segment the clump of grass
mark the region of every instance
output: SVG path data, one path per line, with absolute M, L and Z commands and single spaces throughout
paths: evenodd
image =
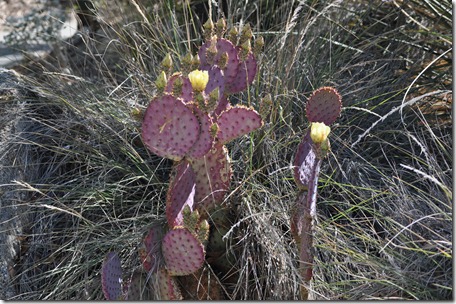
M 342 93 L 344 105 L 342 117 L 330 136 L 332 151 L 323 167 L 319 187 L 315 241 L 315 268 L 311 296 L 316 299 L 398 299 L 443 300 L 452 296 L 451 133 L 445 126 L 429 123 L 419 107 L 403 106 L 406 101 L 432 92 L 420 92 L 416 86 L 417 69 L 437 55 L 429 48 L 416 48 L 416 39 L 432 34 L 441 44 L 441 54 L 446 54 L 445 30 L 440 30 L 438 15 L 420 14 L 429 31 L 424 33 L 399 9 L 393 10 L 389 4 L 349 3 L 338 1 L 257 1 L 255 7 L 238 0 L 223 8 L 231 24 L 250 22 L 266 39 L 266 47 L 258 77 L 251 91 L 239 95 L 237 102 L 255 104 L 266 90 L 275 98 L 269 121 L 262 130 L 231 143 L 230 149 L 235 173 L 232 190 L 225 203 L 234 210 L 236 221 L 228 234 L 229 250 L 236 258 L 231 276 L 219 278 L 225 285 L 227 299 L 298 300 L 300 279 L 296 266 L 296 249 L 289 231 L 289 218 L 296 191 L 289 165 L 305 128 L 304 100 L 315 87 L 332 84 Z M 29 127 L 16 144 L 20 155 L 39 169 L 36 178 L 18 182 L 22 189 L 34 195 L 27 203 L 32 220 L 28 232 L 28 253 L 21 256 L 16 281 L 18 299 L 99 300 L 103 298 L 100 287 L 100 267 L 105 254 L 111 250 L 119 251 L 128 274 L 140 267 L 136 250 L 147 227 L 164 220 L 164 204 L 171 163 L 147 152 L 139 137 L 140 121 L 131 114 L 133 109 L 144 109 L 154 93 L 153 83 L 161 60 L 168 51 L 176 57 L 194 50 L 201 41 L 200 26 L 205 20 L 196 5 L 180 5 L 161 0 L 153 6 L 118 0 L 115 4 L 95 0 L 101 30 L 91 35 L 81 35 L 81 49 L 67 47 L 68 61 L 63 65 L 49 59 L 33 68 L 38 72 L 29 81 L 41 97 L 27 106 Z M 416 0 L 406 5 L 415 5 L 417 15 L 434 2 Z M 208 7 L 214 18 L 222 13 L 216 6 Z M 447 84 L 441 81 L 435 89 L 447 93 Z M 448 70 L 435 69 L 435 73 L 451 77 Z M 428 87 L 435 77 L 431 75 L 421 87 Z

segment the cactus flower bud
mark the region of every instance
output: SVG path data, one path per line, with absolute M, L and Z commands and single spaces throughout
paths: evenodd
M 222 37 L 226 30 L 226 21 L 223 19 L 219 19 L 216 24 L 216 35 L 220 38 Z
M 238 34 L 239 34 L 237 29 L 234 27 L 232 28 L 231 28 L 228 34 L 228 38 L 230 42 L 231 41 L 235 46 L 237 44 Z
M 311 124 L 311 131 L 310 135 L 312 140 L 315 144 L 319 144 L 325 141 L 327 138 L 330 132 L 330 127 L 325 125 L 324 123 L 316 122 Z
M 188 77 L 194 90 L 200 92 L 204 90 L 209 80 L 209 76 L 208 71 L 194 70 L 188 74 Z
M 261 36 L 259 36 L 255 41 L 254 43 L 253 52 L 255 56 L 259 56 L 264 46 L 264 38 Z
M 167 81 L 167 77 L 165 72 L 163 71 L 162 71 L 159 76 L 155 82 L 156 87 L 159 92 L 163 92 L 164 89 L 166 85 Z
M 164 71 L 170 71 L 172 67 L 173 63 L 172 59 L 170 54 L 168 53 L 165 57 L 161 63 L 161 66 Z

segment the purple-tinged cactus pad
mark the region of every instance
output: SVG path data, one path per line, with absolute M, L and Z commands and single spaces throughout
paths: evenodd
M 341 97 L 337 90 L 331 87 L 322 87 L 313 92 L 308 101 L 306 105 L 306 114 L 309 122 L 322 122 L 328 126 L 335 122 L 335 120 L 339 117 L 341 110 Z
M 210 151 L 201 159 L 196 159 L 191 161 L 192 166 L 196 174 L 196 181 L 195 208 L 199 210 L 202 216 L 208 213 L 207 211 L 221 203 L 226 193 L 229 188 L 231 175 L 232 174 L 229 159 L 228 152 L 224 145 L 220 143 L 216 143 Z
M 228 99 L 226 96 L 222 96 L 218 104 L 216 109 L 214 111 L 213 115 L 216 116 L 220 115 L 221 113 L 229 108 L 230 104 Z
M 183 225 L 183 219 L 182 210 L 187 205 L 193 210 L 195 191 L 195 174 L 192 168 L 188 162 L 184 160 L 177 165 L 174 169 L 175 170 L 174 177 L 168 190 L 166 206 L 166 216 L 170 229 L 173 229 L 174 227 Z
M 169 95 L 164 96 L 153 99 L 145 112 L 142 128 L 142 137 L 144 142 L 148 149 L 159 156 L 171 159 L 176 161 L 181 160 L 192 147 L 197 140 L 200 132 L 200 128 L 198 119 L 193 113 L 181 100 Z
M 161 268 L 153 278 L 151 278 L 154 286 L 155 294 L 157 295 L 159 300 L 171 301 L 176 300 L 182 300 L 182 296 L 175 278 L 171 276 L 165 268 Z
M 230 93 L 237 93 L 242 91 L 246 89 L 248 85 L 252 83 L 255 77 L 257 70 L 257 62 L 252 52 L 251 51 L 245 61 L 239 63 L 239 68 L 236 77 L 232 78 L 230 82 L 226 86 L 226 91 Z
M 212 120 L 210 116 L 202 111 L 198 107 L 194 106 L 192 108 L 195 116 L 197 117 L 200 124 L 200 131 L 198 139 L 191 149 L 187 155 L 189 159 L 200 158 L 204 156 L 212 147 L 214 139 L 210 132 L 210 128 L 212 124 Z
M 161 242 L 163 238 L 164 234 L 163 227 L 160 225 L 156 225 L 150 228 L 139 250 L 139 258 L 143 265 L 144 269 L 148 272 L 156 272 L 162 260 L 161 253 Z
M 299 268 L 304 281 L 309 282 L 312 277 L 313 252 L 313 239 L 312 222 L 313 220 L 311 212 L 311 208 L 308 195 L 305 190 L 299 193 L 291 218 L 291 232 L 296 241 L 299 252 L 300 259 L 299 260 Z
M 177 227 L 174 229 L 169 231 L 165 236 L 162 243 L 162 250 L 168 272 L 171 276 L 181 276 L 190 274 L 202 267 L 205 257 L 204 247 L 192 233 L 185 228 Z
M 219 129 L 217 136 L 220 143 L 224 144 L 234 139 L 249 133 L 259 128 L 263 125 L 263 122 L 260 115 L 254 109 L 241 106 L 236 106 L 229 109 L 221 113 L 218 118 L 217 122 Z
M 193 89 L 190 81 L 188 77 L 184 77 L 179 73 L 174 73 L 168 80 L 167 84 L 165 88 L 165 92 L 169 94 L 172 94 L 173 90 L 173 86 L 176 79 L 179 78 L 182 80 L 182 94 L 179 96 L 174 97 L 181 98 L 184 103 L 188 103 L 192 101 L 193 101 Z
M 228 40 L 223 38 L 219 38 L 216 43 L 217 53 L 215 57 L 215 62 L 219 61 L 221 56 L 226 53 L 228 56 L 227 66 L 223 69 L 225 78 L 230 82 L 237 75 L 239 67 L 239 62 L 238 53 L 235 46 Z M 198 52 L 200 60 L 200 68 L 203 70 L 210 70 L 212 66 L 207 62 L 206 55 L 207 50 L 213 42 L 209 41 L 202 45 Z
M 213 66 L 208 69 L 209 80 L 207 84 L 205 89 L 205 93 L 208 94 L 212 92 L 215 88 L 219 88 L 219 96 L 223 96 L 225 88 L 225 77 L 223 73 L 218 66 Z
M 310 127 L 306 133 L 302 141 L 298 147 L 294 162 L 294 178 L 296 183 L 300 189 L 304 190 L 308 190 L 311 186 L 311 182 L 317 178 L 314 177 L 318 177 L 321 161 L 317 156 L 313 147 L 313 143 L 310 134 Z
M 126 295 L 125 300 L 130 301 L 153 300 L 152 296 L 152 292 L 146 274 L 141 272 L 134 272 L 128 284 L 127 289 L 125 293 Z
M 109 252 L 105 258 L 103 263 L 101 277 L 102 275 L 102 289 L 105 296 L 107 300 L 118 300 L 122 298 L 122 279 L 123 271 L 122 271 L 120 258 L 116 252 Z

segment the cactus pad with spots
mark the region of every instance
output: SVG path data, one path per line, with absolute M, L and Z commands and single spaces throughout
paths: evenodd
M 145 144 L 150 151 L 160 156 L 175 160 L 180 160 L 188 153 L 197 140 L 200 132 L 200 127 L 198 119 L 188 107 L 179 99 L 170 95 L 166 95 L 153 99 L 145 113 L 142 128 L 142 137 Z
M 164 237 L 162 245 L 162 250 L 168 273 L 173 276 L 181 276 L 190 274 L 202 267 L 205 259 L 205 254 L 203 244 L 189 231 L 185 228 L 181 227 L 177 227 L 174 229 L 169 231 Z
M 328 126 L 335 122 L 335 120 L 339 117 L 341 110 L 341 97 L 337 90 L 331 87 L 322 87 L 313 92 L 313 93 L 309 98 L 306 105 L 306 114 L 309 122 L 322 122 Z

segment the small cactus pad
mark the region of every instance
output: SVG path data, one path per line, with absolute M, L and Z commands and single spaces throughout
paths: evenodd
M 154 286 L 155 293 L 159 300 L 182 300 L 182 296 L 175 278 L 170 275 L 166 269 L 161 268 L 154 277 L 151 278 L 152 282 Z
M 312 212 L 312 206 L 315 202 L 309 202 L 313 199 L 303 190 L 298 196 L 291 218 L 291 232 L 296 241 L 300 257 L 299 264 L 300 264 L 299 268 L 304 281 L 309 282 L 312 277 L 312 273 L 313 255 L 312 251 L 313 245 L 313 238 L 312 223 L 313 219 Z
M 127 287 L 125 300 L 130 301 L 153 300 L 152 295 L 152 291 L 148 282 L 146 274 L 141 272 L 134 272 L 129 282 Z
M 166 206 L 166 216 L 168 224 L 171 229 L 179 225 L 179 226 L 183 224 L 183 219 L 182 210 L 187 204 L 192 211 L 193 209 L 195 190 L 195 174 L 192 168 L 188 162 L 184 160 L 181 162 L 174 168 L 175 172 L 174 177 L 168 190 Z
M 223 73 L 219 67 L 215 66 L 214 67 L 210 67 L 208 70 L 209 78 L 208 84 L 206 85 L 205 92 L 207 94 L 211 93 L 215 88 L 219 88 L 219 95 L 222 97 L 225 89 L 225 78 Z
M 228 98 L 226 96 L 222 96 L 215 110 L 214 111 L 214 115 L 220 115 L 223 111 L 227 110 L 230 106 L 230 104 Z
M 205 113 L 195 106 L 192 107 L 194 114 L 197 118 L 200 124 L 200 131 L 199 136 L 196 142 L 193 146 L 188 153 L 188 158 L 192 159 L 193 158 L 200 158 L 204 156 L 212 147 L 213 143 L 213 138 L 210 132 L 210 130 L 212 123 L 211 117 L 206 113 Z
M 116 252 L 109 252 L 105 258 L 103 263 L 101 277 L 102 275 L 102 289 L 105 296 L 107 300 L 117 300 L 122 298 L 122 277 L 123 273 L 122 271 L 120 258 Z
M 163 229 L 161 225 L 156 225 L 150 228 L 139 250 L 139 256 L 144 268 L 148 272 L 155 272 L 157 271 L 161 261 L 161 242 L 163 238 L 164 234 Z
M 181 276 L 190 274 L 198 270 L 204 264 L 205 254 L 203 246 L 192 233 L 185 228 L 177 227 L 174 229 L 169 231 L 165 236 L 162 243 L 162 250 L 168 272 L 171 276 Z
M 169 95 L 164 96 L 153 99 L 145 112 L 142 128 L 142 137 L 144 142 L 148 149 L 159 156 L 168 158 L 176 161 L 182 159 L 185 155 L 192 147 L 197 140 L 200 132 L 200 126 L 197 118 L 192 112 L 181 100 Z
M 181 96 L 174 96 L 177 98 L 181 98 L 184 103 L 188 103 L 192 101 L 193 99 L 193 89 L 190 81 L 187 77 L 183 77 L 181 73 L 174 73 L 169 79 L 166 86 L 165 91 L 167 93 L 172 95 L 174 83 L 178 78 L 182 80 L 182 91 L 180 95 Z
M 219 125 L 219 131 L 217 136 L 219 141 L 223 144 L 227 143 L 232 140 L 248 133 L 261 127 L 263 124 L 261 117 L 254 109 L 240 106 L 236 106 L 229 109 L 221 113 L 216 123 Z
M 306 105 L 306 114 L 309 122 L 322 122 L 328 126 L 335 122 L 335 120 L 339 117 L 341 110 L 341 97 L 337 90 L 331 87 L 322 87 L 313 92 L 308 101 Z
M 222 38 L 216 39 L 216 46 L 217 52 L 214 58 L 215 65 L 219 62 L 222 56 L 228 56 L 227 61 L 225 67 L 219 67 L 224 71 L 224 75 L 229 82 L 236 77 L 238 72 L 239 66 L 239 62 L 238 53 L 235 46 L 228 40 Z M 210 40 L 201 46 L 198 53 L 200 60 L 200 69 L 205 70 L 210 70 L 213 65 L 208 63 L 206 55 L 207 55 L 207 52 L 214 40 Z
M 318 175 L 321 162 L 321 159 L 317 157 L 317 155 L 314 149 L 310 135 L 310 129 L 308 129 L 302 141 L 298 147 L 294 162 L 294 178 L 296 183 L 300 189 L 305 190 L 309 189 L 311 181 Z
M 251 51 L 245 61 L 240 62 L 237 76 L 234 78 L 227 84 L 226 89 L 229 93 L 237 93 L 242 91 L 246 89 L 248 85 L 252 83 L 255 77 L 257 70 L 257 63 Z
M 230 186 L 231 171 L 227 149 L 221 143 L 216 143 L 214 146 L 203 158 L 192 160 L 191 164 L 196 174 L 196 188 L 195 201 L 196 209 L 200 210 L 200 214 L 203 216 L 211 209 L 222 202 L 225 195 Z

